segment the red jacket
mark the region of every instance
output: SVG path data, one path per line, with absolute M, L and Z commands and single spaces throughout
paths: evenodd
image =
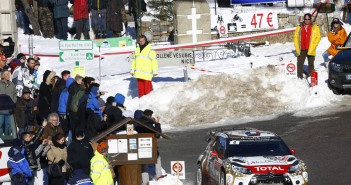
M 309 48 L 311 33 L 311 25 L 313 24 L 310 24 L 306 26 L 305 25 L 304 23 L 301 29 L 301 50 L 308 50 Z
M 88 1 L 89 0 L 74 0 L 74 20 L 76 21 L 84 18 L 89 19 Z

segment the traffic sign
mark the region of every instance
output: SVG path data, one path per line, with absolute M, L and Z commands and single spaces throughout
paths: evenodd
M 221 34 L 225 34 L 226 32 L 226 28 L 223 26 L 220 27 L 220 32 Z
M 91 40 L 60 40 L 59 43 L 59 50 L 93 50 L 93 41 Z
M 296 62 L 289 61 L 291 62 L 286 63 L 285 72 L 286 75 L 292 77 L 297 77 L 297 73 Z
M 93 61 L 94 57 L 94 55 L 92 51 L 64 51 L 59 53 L 60 58 L 60 62 L 74 62 L 78 61 L 80 62 L 89 61 Z
M 185 162 L 183 161 L 171 161 L 171 175 L 174 176 L 179 176 L 179 179 L 185 179 Z

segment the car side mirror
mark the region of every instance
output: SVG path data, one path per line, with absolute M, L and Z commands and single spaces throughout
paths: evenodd
M 211 152 L 210 154 L 211 158 L 216 158 L 214 159 L 218 160 L 218 153 L 216 152 Z
M 339 50 L 340 45 L 336 45 L 335 48 L 337 50 Z
M 290 149 L 290 150 L 293 155 L 296 151 L 294 149 Z

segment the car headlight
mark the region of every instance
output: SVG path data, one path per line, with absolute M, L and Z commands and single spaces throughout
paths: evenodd
M 340 64 L 336 64 L 338 63 L 331 62 L 330 65 L 331 70 L 338 72 L 342 72 L 343 70 L 343 66 Z
M 289 169 L 288 167 L 288 173 L 295 173 L 303 171 L 301 170 L 301 166 L 298 161 L 295 161 Z
M 236 163 L 232 163 L 232 168 L 233 172 L 240 174 L 252 174 L 252 170 L 245 167 L 241 165 Z

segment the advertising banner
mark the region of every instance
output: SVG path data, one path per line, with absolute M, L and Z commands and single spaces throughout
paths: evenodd
M 231 4 L 250 4 L 261 3 L 265 3 L 280 2 L 284 2 L 287 0 L 231 0 Z

